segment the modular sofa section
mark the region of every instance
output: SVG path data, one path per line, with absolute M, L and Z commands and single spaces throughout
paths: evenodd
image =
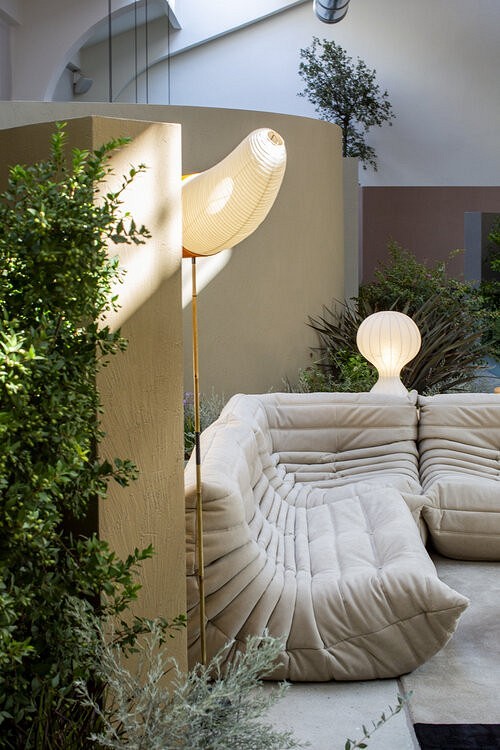
M 419 433 L 420 476 L 424 494 L 426 498 L 423 514 L 436 549 L 443 555 L 457 559 L 480 560 L 500 560 L 500 395 L 468 393 L 464 394 L 445 394 L 428 397 L 419 397 L 420 414 Z
M 227 416 L 243 421 L 266 435 L 267 449 L 282 481 L 293 486 L 293 503 L 306 505 L 316 502 L 323 489 L 334 488 L 359 482 L 395 487 L 405 492 L 421 493 L 418 471 L 416 392 L 404 397 L 390 398 L 369 393 L 270 393 L 257 396 L 237 395 L 232 398 L 221 414 L 223 419 Z

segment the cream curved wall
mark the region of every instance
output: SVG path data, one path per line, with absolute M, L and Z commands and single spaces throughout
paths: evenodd
M 182 169 L 184 173 L 203 170 L 220 160 L 254 128 L 270 126 L 282 134 L 287 146 L 288 164 L 280 193 L 269 215 L 255 233 L 233 250 L 225 266 L 217 272 L 212 265 L 219 262 L 215 257 L 208 275 L 215 275 L 199 294 L 201 390 L 208 393 L 262 392 L 282 389 L 284 377 L 295 383 L 299 369 L 311 362 L 310 349 L 318 342 L 307 324 L 308 316 L 320 313 L 322 305 L 344 297 L 343 173 L 339 129 L 334 125 L 309 118 L 250 111 L 176 106 L 91 103 L 13 103 L 0 103 L 0 128 L 30 122 L 78 117 L 91 113 L 132 119 L 180 123 L 182 127 Z M 185 391 L 191 391 L 191 321 L 189 304 L 184 310 L 184 350 Z M 189 261 L 183 261 L 186 280 L 189 286 Z
M 343 208 L 342 164 L 339 131 L 336 126 L 305 118 L 239 110 L 176 108 L 186 110 L 190 118 L 182 118 L 184 150 L 183 168 L 186 173 L 205 169 L 220 160 L 252 130 L 259 127 L 272 127 L 284 137 L 287 150 L 287 167 L 280 192 L 267 218 L 255 233 L 233 250 L 227 263 L 199 293 L 201 390 L 229 394 L 237 392 L 260 392 L 283 389 L 283 378 L 296 382 L 299 368 L 309 365 L 309 348 L 316 345 L 316 339 L 306 324 L 309 316 L 320 312 L 322 304 L 330 304 L 333 297 L 342 298 L 344 293 Z M 185 309 L 185 373 L 190 372 L 190 311 Z M 208 268 L 220 262 L 217 256 L 204 261 Z M 190 379 L 185 377 L 187 389 Z

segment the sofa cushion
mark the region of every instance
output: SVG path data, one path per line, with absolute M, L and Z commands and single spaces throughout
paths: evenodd
M 420 414 L 419 432 L 420 474 L 425 500 L 423 514 L 436 548 L 443 555 L 459 559 L 500 560 L 500 395 L 468 393 L 464 394 L 446 394 L 419 398 Z

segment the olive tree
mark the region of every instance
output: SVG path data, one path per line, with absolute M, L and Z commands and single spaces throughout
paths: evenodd
M 309 47 L 300 50 L 299 74 L 304 82 L 304 90 L 298 94 L 308 99 L 314 106 L 321 119 L 338 124 L 342 128 L 343 142 L 343 156 L 353 156 L 359 158 L 365 169 L 370 165 L 376 170 L 377 166 L 375 149 L 365 142 L 366 133 L 373 126 L 382 126 L 386 121 L 390 126 L 395 116 L 388 98 L 388 91 L 382 91 L 376 80 L 376 71 L 370 69 L 359 57 L 356 64 L 341 46 L 332 41 L 313 37 L 313 42 Z

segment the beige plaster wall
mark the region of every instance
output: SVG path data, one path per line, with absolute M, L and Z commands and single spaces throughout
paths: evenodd
M 108 319 L 113 327 L 120 326 L 129 343 L 127 351 L 112 358 L 108 367 L 101 371 L 98 380 L 104 411 L 102 422 L 106 437 L 101 447 L 102 456 L 134 459 L 140 471 L 139 479 L 126 489 L 111 484 L 108 499 L 99 507 L 99 532 L 122 558 L 135 549 L 153 543 L 156 552 L 154 559 L 144 562 L 140 576 L 143 586 L 134 609 L 139 614 L 150 617 L 161 615 L 172 617 L 185 611 L 185 581 L 182 428 L 182 399 L 183 381 L 181 293 L 181 223 L 180 198 L 181 149 L 179 124 L 163 124 L 96 117 L 71 120 L 68 126 L 69 144 L 84 148 L 96 148 L 113 137 L 130 136 L 134 140 L 112 158 L 115 174 L 108 183 L 116 186 L 131 164 L 147 163 L 148 168 L 124 194 L 124 210 L 129 210 L 138 223 L 145 223 L 153 235 L 144 246 L 120 247 L 120 260 L 127 273 L 120 291 L 121 310 Z M 46 156 L 53 125 L 47 124 L 0 131 L 0 183 L 5 183 L 6 163 L 29 162 Z M 172 643 L 173 653 L 185 665 L 185 637 L 180 633 Z M 36 118 L 36 105 L 31 116 Z
M 310 347 L 316 345 L 315 335 L 307 326 L 307 316 L 320 313 L 322 305 L 344 296 L 343 177 L 339 128 L 334 125 L 313 119 L 252 111 L 136 104 L 0 102 L 0 128 L 28 122 L 71 118 L 91 113 L 138 119 L 181 123 L 182 127 L 183 155 L 181 168 L 184 173 L 206 169 L 221 159 L 256 127 L 274 127 L 287 141 L 288 166 L 280 193 L 270 214 L 258 230 L 231 253 L 207 260 L 199 271 L 200 359 L 202 391 L 224 392 L 227 397 L 237 391 L 258 392 L 283 388 L 282 378 L 296 381 L 298 369 L 310 363 Z M 191 326 L 189 303 L 184 311 L 185 361 L 185 390 L 191 390 Z M 184 260 L 186 281 L 189 296 L 190 262 Z M 212 278 L 203 288 L 203 278 Z

